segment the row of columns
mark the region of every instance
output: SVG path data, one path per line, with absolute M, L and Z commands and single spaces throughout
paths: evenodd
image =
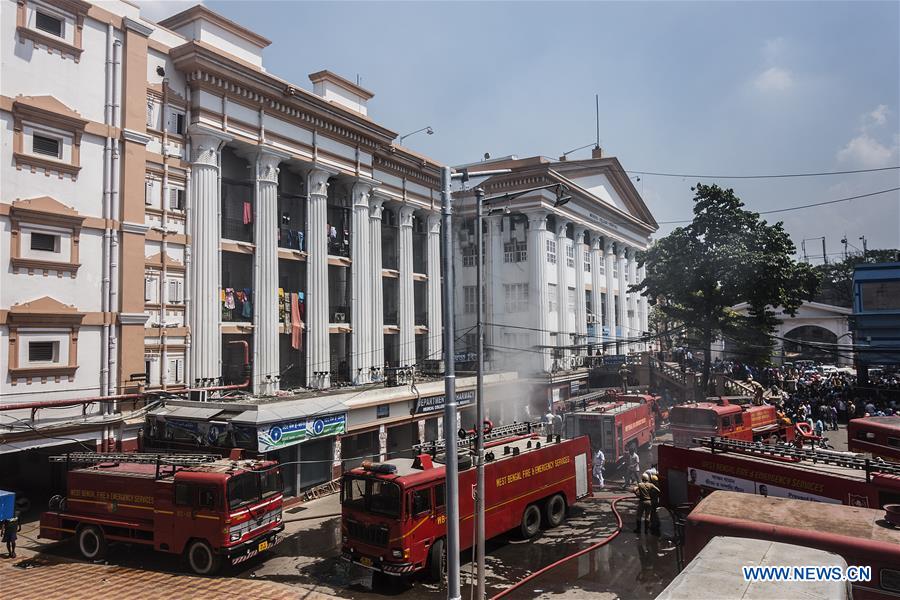
M 190 326 L 189 380 L 216 380 L 222 375 L 221 304 L 221 177 L 220 150 L 230 139 L 213 131 L 191 134 L 192 156 L 191 203 L 188 216 L 190 236 L 188 285 L 190 292 L 188 322 Z M 252 379 L 254 394 L 273 394 L 278 388 L 279 358 L 278 257 L 278 164 L 290 156 L 260 145 L 244 156 L 253 163 L 255 200 L 253 277 L 254 295 Z M 384 342 L 381 229 L 385 198 L 375 193 L 375 180 L 358 179 L 351 187 L 351 314 L 352 320 L 350 369 L 355 384 L 368 383 L 384 364 Z M 307 227 L 306 231 L 307 267 L 305 330 L 307 350 L 307 382 L 310 387 L 327 388 L 331 383 L 327 210 L 329 180 L 339 173 L 316 166 L 306 171 L 307 197 Z M 413 207 L 399 207 L 399 286 L 400 366 L 411 366 L 416 363 L 413 267 Z M 428 356 L 441 359 L 440 215 L 428 214 L 427 245 Z
M 645 269 L 637 267 L 636 250 L 600 237 L 600 233 L 592 233 L 590 248 L 592 302 L 598 330 L 604 319 L 609 329 L 609 334 L 601 339 L 587 339 L 587 314 L 585 294 L 586 287 L 584 241 L 587 228 L 575 227 L 574 241 L 567 237 L 568 222 L 557 220 L 555 231 L 548 231 L 546 210 L 527 213 L 529 223 L 528 248 L 533 314 L 536 332 L 536 345 L 545 349 L 550 346 L 551 325 L 555 325 L 557 336 L 558 353 L 565 362 L 572 353 L 569 349 L 574 335 L 576 343 L 614 342 L 638 337 L 648 329 L 647 299 L 639 294 L 626 293 L 628 285 L 643 279 Z M 540 301 L 549 293 L 547 271 L 547 241 L 556 241 L 557 297 L 557 323 L 550 324 L 548 306 Z M 569 244 L 575 244 L 573 250 L 575 278 L 573 285 L 575 291 L 574 324 L 569 309 L 569 283 L 568 250 Z M 552 366 L 550 352 L 541 352 L 539 370 L 549 371 Z M 606 288 L 605 319 L 601 318 L 603 304 L 601 300 L 602 288 Z M 626 347 L 619 347 L 616 351 L 624 352 Z

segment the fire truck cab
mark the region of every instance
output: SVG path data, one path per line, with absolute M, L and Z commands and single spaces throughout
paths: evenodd
M 122 542 L 147 545 L 159 551 L 182 554 L 193 571 L 202 575 L 214 575 L 224 559 L 234 565 L 272 548 L 280 539 L 278 535 L 284 528 L 282 520 L 282 478 L 277 462 L 270 461 L 221 459 L 218 455 L 177 455 L 74 453 L 51 459 L 71 465 L 91 465 L 67 470 L 67 496 L 51 498 L 51 509 L 41 516 L 39 537 L 56 540 L 74 537 L 84 559 L 95 560 L 104 557 L 109 542 Z
M 876 457 L 894 461 L 900 461 L 900 416 L 886 416 L 884 417 L 867 417 L 850 420 L 847 427 L 848 447 L 850 451 L 869 453 Z
M 738 401 L 744 398 L 723 397 L 710 401 L 684 404 L 673 407 L 670 411 L 669 418 L 674 444 L 680 447 L 693 447 L 693 438 L 722 437 L 747 441 L 766 441 L 775 436 L 782 442 L 791 442 L 794 438 L 794 427 L 786 420 L 779 417 L 775 406 L 769 405 L 756 406 Z
M 444 441 L 422 444 L 422 452 L 414 459 L 397 458 L 381 463 L 367 463 L 344 473 L 342 484 L 342 558 L 384 575 L 403 576 L 426 569 L 431 578 L 438 579 L 442 574 L 447 522 Z M 485 437 L 485 535 L 487 539 L 516 528 L 526 537 L 532 537 L 542 528 L 555 527 L 563 521 L 570 506 L 591 493 L 589 444 L 586 437 L 569 440 L 556 436 L 538 435 L 536 426 L 527 423 L 497 428 Z M 468 449 L 461 447 L 459 465 L 460 551 L 473 545 L 475 473 Z M 467 446 L 469 442 L 463 439 L 459 446 Z

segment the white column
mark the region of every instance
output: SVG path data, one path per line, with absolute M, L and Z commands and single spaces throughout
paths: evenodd
M 603 308 L 601 296 L 602 294 L 602 288 L 605 282 L 601 271 L 601 267 L 605 267 L 604 251 L 601 239 L 596 233 L 593 233 L 591 243 L 591 271 L 592 293 L 592 301 L 593 313 L 595 317 L 595 337 L 589 341 L 595 343 L 599 342 L 602 336 Z
M 351 316 L 352 322 L 350 368 L 352 381 L 356 384 L 365 384 L 371 380 L 372 353 L 372 301 L 371 294 L 373 285 L 371 279 L 375 277 L 371 266 L 372 260 L 372 250 L 370 242 L 370 198 L 372 185 L 363 181 L 352 184 L 351 193 L 352 204 L 351 223 Z
M 372 317 L 371 321 L 372 345 L 372 364 L 375 368 L 376 377 L 380 379 L 383 374 L 384 360 L 384 333 L 383 300 L 382 253 L 382 237 L 381 233 L 382 225 L 383 200 L 373 195 L 370 198 L 370 239 L 373 276 L 370 281 L 372 288 Z
M 556 226 L 557 262 L 557 285 L 558 303 L 557 346 L 564 347 L 569 345 L 572 338 L 568 335 L 570 331 L 568 301 L 568 273 L 566 248 L 569 241 L 566 235 L 568 222 L 557 218 Z M 572 354 L 565 349 L 559 352 L 561 368 L 569 368 L 568 358 Z
M 443 327 L 441 293 L 441 270 L 440 249 L 441 215 L 437 213 L 429 213 L 427 217 L 427 286 L 428 330 L 426 353 L 428 359 L 439 360 L 443 358 L 442 335 Z
M 534 327 L 537 331 L 535 335 L 535 345 L 539 346 L 538 365 L 540 371 L 549 372 L 551 367 L 551 355 L 548 347 L 550 338 L 549 329 L 548 305 L 549 301 L 547 276 L 545 268 L 546 260 L 546 241 L 549 237 L 547 229 L 546 212 L 542 211 L 527 213 L 529 221 L 527 256 L 531 273 L 529 295 L 533 307 Z
M 606 320 L 609 331 L 607 341 L 614 341 L 616 338 L 616 314 L 614 300 L 614 289 L 615 285 L 613 276 L 615 256 L 614 244 L 607 238 L 605 238 L 605 271 L 606 293 Z M 614 353 L 616 349 L 612 346 L 607 346 L 607 352 Z
M 584 241 L 585 229 L 578 226 L 575 230 L 574 242 L 575 278 L 575 319 L 574 330 L 577 335 L 576 339 L 578 344 L 584 344 L 586 341 L 587 325 L 587 316 L 585 292 L 586 290 L 585 282 L 584 259 Z M 584 355 L 586 350 L 580 349 L 575 352 L 575 354 Z
M 629 321 L 629 338 L 639 337 L 641 332 L 637 299 L 638 295 L 630 291 L 628 294 L 629 301 L 628 305 L 632 315 Z M 637 280 L 637 272 L 636 249 L 630 248 L 628 252 L 628 282 L 629 286 L 634 285 Z
M 323 389 L 330 386 L 330 364 L 328 258 L 326 227 L 327 223 L 327 197 L 328 179 L 334 173 L 316 168 L 309 171 L 307 176 L 308 204 L 307 230 L 306 235 L 308 256 L 307 261 L 307 290 L 306 294 L 307 316 L 306 322 L 307 332 L 307 373 L 308 387 Z
M 504 252 L 501 228 L 504 216 L 500 215 L 490 215 L 485 217 L 487 224 L 487 251 L 485 277 L 487 305 L 485 312 L 485 323 L 502 323 L 507 321 L 503 316 L 505 312 L 504 277 Z M 503 345 L 500 336 L 501 329 L 492 325 L 485 325 L 485 344 Z M 534 296 L 529 296 L 536 302 L 540 296 L 537 289 Z M 511 225 L 508 219 L 506 224 Z
M 221 228 L 220 211 L 221 207 L 220 166 L 220 149 L 228 139 L 220 134 L 198 130 L 191 130 L 192 165 L 191 170 L 191 200 L 189 226 L 191 238 L 191 267 L 188 277 L 191 301 L 188 319 L 191 333 L 190 371 L 193 381 L 217 379 L 221 376 L 221 303 L 220 299 L 221 279 L 221 263 L 220 250 Z
M 648 301 L 646 296 L 640 295 L 639 294 L 638 298 L 640 331 L 643 333 L 648 331 L 649 329 Z M 637 282 L 643 281 L 646 276 L 646 266 L 641 266 L 638 270 L 638 277 Z
M 399 358 L 400 366 L 412 366 L 416 363 L 415 344 L 415 327 L 413 273 L 413 251 L 412 224 L 414 209 L 408 206 L 402 206 L 399 211 L 399 316 L 400 338 Z
M 619 338 L 623 339 L 628 337 L 628 327 L 626 294 L 627 286 L 625 274 L 627 268 L 626 247 L 621 244 L 617 244 L 618 276 L 618 284 L 619 306 L 617 313 L 617 323 L 619 324 L 620 332 Z M 619 348 L 623 353 L 627 351 L 627 346 L 619 344 Z
M 255 157 L 255 180 L 256 193 L 254 230 L 255 252 L 254 256 L 253 285 L 254 332 L 253 337 L 253 392 L 260 395 L 272 395 L 278 388 L 279 358 L 278 269 L 278 185 L 279 163 L 290 155 L 259 148 Z

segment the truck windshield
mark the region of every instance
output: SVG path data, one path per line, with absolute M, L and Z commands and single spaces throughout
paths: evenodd
M 360 477 L 345 477 L 342 493 L 342 502 L 344 506 L 358 510 L 362 510 L 395 518 L 400 517 L 401 495 L 400 488 L 396 484 L 379 480 Z
M 257 472 L 246 472 L 230 477 L 227 486 L 228 506 L 232 509 L 275 495 L 283 490 L 280 468 Z
M 697 427 L 714 430 L 717 428 L 716 415 L 714 411 L 697 408 L 687 407 L 674 407 L 670 413 L 669 419 L 672 426 L 693 427 Z

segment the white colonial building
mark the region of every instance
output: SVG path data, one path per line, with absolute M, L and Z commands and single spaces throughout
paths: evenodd
M 509 157 L 463 166 L 472 172 L 509 168 L 511 173 L 494 176 L 479 184 L 486 192 L 483 233 L 485 277 L 485 341 L 492 367 L 534 374 L 580 371 L 587 353 L 623 354 L 643 347 L 637 340 L 648 331 L 648 307 L 646 298 L 627 291 L 628 286 L 643 278 L 643 268 L 638 268 L 636 253 L 647 249 L 657 224 L 616 157 L 604 157 L 596 147 L 590 160 L 556 161 L 542 157 L 520 159 Z M 476 300 L 476 251 L 473 201 L 471 189 L 454 222 L 457 327 L 464 332 L 475 324 Z M 475 352 L 475 330 L 467 332 L 462 349 Z

